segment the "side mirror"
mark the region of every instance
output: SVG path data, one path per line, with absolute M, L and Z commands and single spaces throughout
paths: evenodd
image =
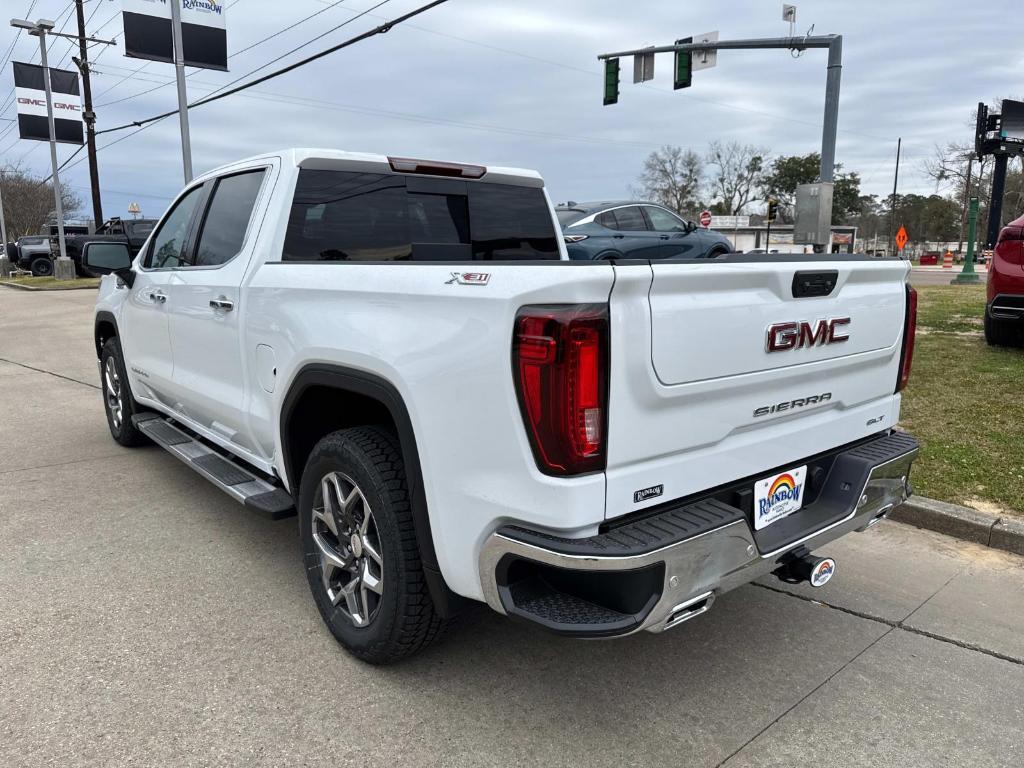
M 96 274 L 115 274 L 131 287 L 134 282 L 135 275 L 131 270 L 133 260 L 129 249 L 126 244 L 118 242 L 97 242 L 86 243 L 83 250 L 82 257 L 83 266 L 88 270 Z
M 691 233 L 695 231 L 699 228 L 697 223 L 693 221 L 687 221 L 687 233 Z

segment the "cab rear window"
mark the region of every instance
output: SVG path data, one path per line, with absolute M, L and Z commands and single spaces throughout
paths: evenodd
M 282 257 L 284 261 L 442 261 L 559 259 L 559 252 L 550 210 L 542 189 L 458 180 L 384 174 L 302 169 L 292 203 Z

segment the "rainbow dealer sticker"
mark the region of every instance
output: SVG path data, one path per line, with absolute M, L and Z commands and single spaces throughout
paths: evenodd
M 807 469 L 806 465 L 754 482 L 754 530 L 759 530 L 801 509 L 803 502 L 803 494 Z

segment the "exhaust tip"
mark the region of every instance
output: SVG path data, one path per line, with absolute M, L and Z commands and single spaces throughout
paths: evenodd
M 714 592 L 708 592 L 691 599 L 675 607 L 671 612 L 666 620 L 663 628 L 667 630 L 708 611 L 713 603 L 715 597 Z

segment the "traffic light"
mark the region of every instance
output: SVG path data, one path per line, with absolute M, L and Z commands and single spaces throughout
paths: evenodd
M 983 156 L 987 130 L 988 120 L 988 109 L 984 102 L 979 102 L 977 111 L 975 141 L 975 153 L 979 158 Z
M 773 222 L 777 219 L 778 209 L 778 201 L 774 199 L 768 199 L 767 217 L 767 221 Z
M 675 51 L 674 74 L 674 89 L 678 89 L 690 87 L 692 83 L 692 52 L 688 51 Z M 693 39 L 691 36 L 683 39 L 676 40 L 676 45 L 692 43 Z
M 605 59 L 604 105 L 610 105 L 618 102 L 619 90 L 619 78 L 620 62 L 618 58 Z

